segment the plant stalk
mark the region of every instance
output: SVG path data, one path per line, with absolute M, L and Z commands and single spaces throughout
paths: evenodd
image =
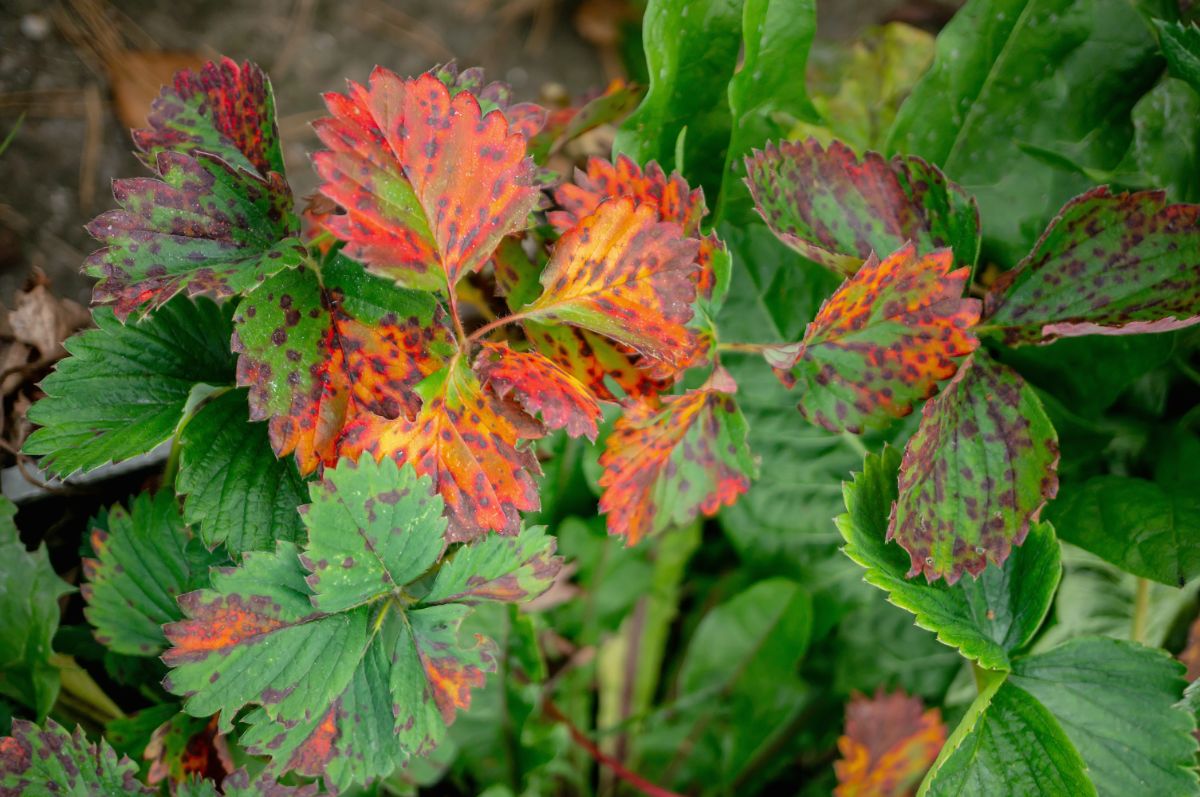
M 1131 640 L 1144 645 L 1149 607 L 1149 579 L 1138 577 L 1134 597 L 1134 605 L 1131 623 Z

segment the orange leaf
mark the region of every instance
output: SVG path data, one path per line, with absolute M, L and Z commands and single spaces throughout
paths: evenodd
M 511 395 L 531 415 L 539 415 L 548 429 L 564 428 L 571 437 L 586 435 L 594 441 L 598 433 L 597 422 L 602 414 L 595 396 L 580 381 L 547 358 L 535 352 L 517 352 L 510 349 L 507 344 L 484 343 L 474 367 L 484 383 L 502 398 Z
M 835 790 L 835 797 L 906 797 L 913 794 L 921 779 L 937 757 L 946 739 L 946 730 L 937 707 L 925 711 L 920 698 L 906 696 L 902 691 L 885 695 L 881 687 L 872 699 L 856 694 L 847 706 L 845 734 L 837 740 L 841 758 L 834 766 L 839 784 Z

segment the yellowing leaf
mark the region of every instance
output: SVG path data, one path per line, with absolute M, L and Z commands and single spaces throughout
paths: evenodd
M 915 793 L 916 787 L 936 758 L 946 740 L 946 730 L 937 707 L 925 711 L 920 698 L 906 696 L 902 691 L 886 695 L 881 688 L 872 699 L 856 694 L 847 706 L 845 733 L 837 740 L 841 758 L 834 765 L 839 784 L 834 792 L 835 797 L 906 797 Z

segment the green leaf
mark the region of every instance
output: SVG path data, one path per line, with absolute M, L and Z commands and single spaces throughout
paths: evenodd
M 901 462 L 897 450 L 887 447 L 880 456 L 868 455 L 860 473 L 843 486 L 847 512 L 835 521 L 846 541 L 845 554 L 866 569 L 865 581 L 889 593 L 889 601 L 915 614 L 917 625 L 935 632 L 943 643 L 958 648 L 963 655 L 988 669 L 1007 670 L 1012 666 L 1012 654 L 1024 647 L 1034 636 L 1047 614 L 1061 575 L 1060 547 L 1049 524 L 1034 524 L 1024 545 L 1010 556 L 1003 566 L 986 568 L 977 578 L 965 580 L 953 586 L 939 581 L 931 583 L 906 578 L 908 555 L 887 538 L 888 515 L 897 497 L 896 477 Z
M 442 564 L 424 601 L 428 603 L 454 602 L 472 604 L 487 601 L 517 602 L 529 600 L 544 592 L 562 565 L 562 559 L 554 555 L 556 538 L 546 534 L 544 525 L 523 529 L 517 538 L 491 533 L 473 545 L 459 548 L 452 557 Z
M 1187 82 L 1196 92 L 1200 92 L 1200 28 L 1194 23 L 1186 24 L 1182 22 L 1157 19 L 1153 22 L 1157 28 L 1163 53 L 1166 57 L 1171 74 Z
M 1165 652 L 1127 642 L 1105 638 L 1076 639 L 1046 653 L 1019 659 L 1008 682 L 1031 695 L 1053 714 L 1087 765 L 1087 773 L 1101 797 L 1123 797 L 1134 794 L 1177 795 L 1200 795 L 1200 784 L 1195 767 L 1197 744 L 1192 734 L 1196 727 L 1194 717 L 1176 705 L 1184 691 L 1183 667 Z
M 1051 167 L 1027 149 L 1029 145 L 1059 151 L 1069 147 L 1071 159 L 1088 168 L 1111 169 L 1125 156 L 1132 132 L 1128 114 L 1138 98 L 1158 80 L 1162 65 L 1151 31 L 1128 0 L 971 0 L 937 36 L 935 62 L 901 108 L 887 142 L 887 152 L 914 154 L 933 163 L 977 198 L 986 225 L 983 258 L 1008 268 L 1026 252 L 1041 225 L 1063 202 L 1095 184 L 1076 170 Z
M 1200 188 L 1195 177 L 1200 167 L 1200 95 L 1183 81 L 1165 76 L 1157 86 L 1143 97 L 1133 109 L 1134 138 L 1123 166 L 1137 175 L 1139 183 L 1129 188 L 1165 188 L 1169 200 L 1193 202 L 1200 198 Z M 1110 182 L 1124 183 L 1118 173 Z
M 249 422 L 246 390 L 233 390 L 210 400 L 184 426 L 179 439 L 180 451 L 177 489 L 184 497 L 184 519 L 196 528 L 207 546 L 222 544 L 234 555 L 250 550 L 273 549 L 276 539 L 297 540 L 303 533 L 297 508 L 305 499 L 304 486 L 293 461 L 277 459 L 272 451 L 266 426 Z
M 208 567 L 228 561 L 223 554 L 209 552 L 190 534 L 181 517 L 177 498 L 170 490 L 161 489 L 153 496 L 143 493 L 134 498 L 128 511 L 118 505 L 111 508 L 107 516 L 106 529 L 92 528 L 90 539 L 96 558 L 83 559 L 86 581 L 81 590 L 87 604 L 85 615 L 94 628 L 96 639 L 113 652 L 137 656 L 156 656 L 167 646 L 161 627 L 184 616 L 176 603 L 178 596 L 208 584 Z
M 79 726 L 72 735 L 52 720 L 46 720 L 44 729 L 22 719 L 13 719 L 12 736 L 0 738 L 0 788 L 4 793 L 29 797 L 55 797 L 66 794 L 84 797 L 128 797 L 132 795 L 153 795 L 157 792 L 142 785 L 137 779 L 137 765 L 126 757 L 119 758 L 104 739 L 97 744 L 89 741 Z
M 121 324 L 107 308 L 93 314 L 98 328 L 69 339 L 65 345 L 70 354 L 41 385 L 47 396 L 29 409 L 28 420 L 45 428 L 35 430 L 24 446 L 25 453 L 42 456 L 41 467 L 62 478 L 78 471 L 91 471 L 109 462 L 119 462 L 148 452 L 172 436 L 182 419 L 195 385 L 231 385 L 235 366 L 228 347 L 232 332 L 228 312 L 204 297 L 193 301 L 181 297 L 137 323 Z
M 173 794 L 177 797 L 316 797 L 322 793 L 317 783 L 299 786 L 281 785 L 265 771 L 252 780 L 245 768 L 241 768 L 228 775 L 221 781 L 219 793 L 213 780 L 190 779 L 176 785 Z
M 32 553 L 28 552 L 20 539 L 13 520 L 17 507 L 6 499 L 0 497 L 0 619 L 0 692 L 34 709 L 38 717 L 45 717 L 57 698 L 60 682 L 59 670 L 50 661 L 52 654 L 52 640 L 59 624 L 59 598 L 74 589 L 55 574 L 44 546 Z
M 929 581 L 943 576 L 952 584 L 966 571 L 977 576 L 990 561 L 1002 565 L 1014 546 L 1019 546 L 1047 500 L 1056 494 L 1059 452 L 1056 433 L 1035 393 L 1015 371 L 992 360 L 984 351 L 977 351 L 962 367 L 955 379 L 925 408 L 920 427 L 906 446 L 899 484 L 899 494 L 888 528 L 888 539 L 895 539 L 911 556 L 910 576 L 923 572 Z

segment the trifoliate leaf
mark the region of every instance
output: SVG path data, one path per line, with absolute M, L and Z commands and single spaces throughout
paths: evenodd
M 28 420 L 45 428 L 34 431 L 25 444 L 25 453 L 43 455 L 41 467 L 63 478 L 77 471 L 90 471 L 109 462 L 119 462 L 149 451 L 172 436 L 182 418 L 194 387 L 198 384 L 217 386 L 233 383 L 234 362 L 229 350 L 230 328 L 228 312 L 204 297 L 193 302 L 181 297 L 136 324 L 121 325 L 111 310 L 101 308 L 94 313 L 97 328 L 70 339 L 64 344 L 70 354 L 41 385 L 47 396 L 29 409 Z
M 453 95 L 442 81 L 428 73 L 408 80 L 377 66 L 366 87 L 351 82 L 348 95 L 325 94 L 331 116 L 313 125 L 328 150 L 314 154 L 314 165 L 324 181 L 320 191 L 345 208 L 346 215 L 329 218 L 327 227 L 347 244 L 344 252 L 373 271 L 406 287 L 452 293 L 461 275 L 478 270 L 492 254 L 502 237 L 523 228 L 537 201 L 532 161 L 525 157 L 526 138 L 512 131 L 501 112 L 482 115 L 478 99 L 468 90 Z
M 107 513 L 106 530 L 96 528 L 91 531 L 90 542 L 96 558 L 85 558 L 83 563 L 86 580 L 81 592 L 87 604 L 85 615 L 94 628 L 97 640 L 114 652 L 136 656 L 156 656 L 165 646 L 162 625 L 183 618 L 177 603 L 178 596 L 208 584 L 208 567 L 228 561 L 224 555 L 207 551 L 190 533 L 184 524 L 175 495 L 169 489 L 161 489 L 152 497 L 146 492 L 133 499 L 128 512 L 118 504 Z
M 780 347 L 768 357 L 788 386 L 799 384 L 802 391 L 798 408 L 807 419 L 832 431 L 860 432 L 864 427 L 880 428 L 893 418 L 909 415 L 915 403 L 935 393 L 938 382 L 955 375 L 959 358 L 971 353 L 979 343 L 971 330 L 979 315 L 979 300 L 960 298 L 970 274 L 966 268 L 954 270 L 949 250 L 918 256 L 914 246 L 909 243 L 881 261 L 872 256 L 825 301 L 799 344 Z
M 925 709 L 920 698 L 907 696 L 901 691 L 885 694 L 881 687 L 872 698 L 856 694 L 846 706 L 845 728 L 837 743 L 841 758 L 833 763 L 838 780 L 835 797 L 903 797 L 910 794 L 937 757 L 946 738 L 946 730 L 938 708 Z
M 880 456 L 868 455 L 862 471 L 843 487 L 847 513 L 835 521 L 846 542 L 845 554 L 866 569 L 865 581 L 888 592 L 890 602 L 915 614 L 917 625 L 937 633 L 938 639 L 988 669 L 1006 670 L 1011 667 L 1011 656 L 1025 646 L 1037 632 L 1049 610 L 1062 572 L 1060 547 L 1049 524 L 1033 524 L 1024 545 L 1015 551 L 1001 567 L 986 568 L 976 579 L 967 579 L 952 587 L 940 581 L 909 580 L 906 575 L 910 559 L 903 549 L 887 539 L 888 516 L 897 496 L 897 473 L 900 466 L 900 454 L 889 446 Z
M 736 388 L 728 374 L 719 370 L 707 387 L 676 396 L 664 396 L 660 407 L 645 401 L 628 404 L 607 440 L 600 462 L 604 472 L 599 481 L 604 490 L 598 508 L 608 516 L 608 532 L 625 537 L 628 544 L 634 544 L 646 536 L 693 520 L 699 513 L 710 517 L 722 507 L 733 504 L 749 487 L 756 469 L 746 442 L 747 426 L 733 396 Z
M 1060 337 L 1096 334 L 1133 334 L 1176 329 L 1200 322 L 1200 205 L 1167 204 L 1164 191 L 1111 194 L 1103 185 L 1069 201 L 1051 222 L 1029 255 L 993 285 L 985 301 L 984 319 L 988 326 L 996 326 L 1008 344 L 1045 343 Z
M 188 422 L 180 434 L 180 451 L 177 489 L 184 497 L 184 519 L 195 528 L 207 546 L 222 544 L 235 556 L 246 550 L 272 550 L 276 539 L 294 540 L 303 534 L 297 507 L 306 500 L 303 484 L 292 461 L 277 459 L 273 453 L 265 425 L 249 423 L 246 390 L 232 390 L 205 403 Z
M 17 507 L 6 499 L 0 497 L 0 617 L 4 618 L 0 626 L 0 693 L 29 706 L 42 718 L 49 712 L 58 695 L 60 680 L 58 668 L 50 663 L 53 638 L 59 624 L 59 597 L 72 591 L 72 587 L 57 576 L 52 567 L 45 546 L 30 554 L 20 539 L 13 520 Z
M 930 581 L 943 576 L 953 585 L 965 571 L 977 576 L 990 561 L 1002 565 L 1015 544 L 1020 545 L 1045 503 L 1057 493 L 1058 442 L 1056 433 L 1033 389 L 1014 371 L 977 351 L 939 396 L 926 405 L 919 429 L 906 445 L 899 483 L 899 494 L 888 528 L 888 539 L 894 539 L 911 555 L 910 577 L 922 572 Z
M 0 738 L 0 793 L 33 797 L 54 797 L 65 794 L 92 797 L 129 797 L 133 795 L 153 795 L 158 793 L 137 781 L 137 765 L 126 757 L 119 758 L 106 741 L 101 739 L 98 744 L 89 741 L 80 727 L 72 735 L 52 720 L 47 719 L 43 729 L 23 719 L 13 719 L 11 736 Z
M 485 387 L 490 387 L 501 399 L 511 396 L 530 416 L 539 416 L 547 429 L 565 429 L 572 438 L 584 435 L 594 441 L 598 433 L 598 422 L 601 418 L 601 410 L 596 398 L 579 380 L 547 358 L 535 352 L 515 352 L 505 344 L 484 343 L 474 367 Z
M 898 156 L 889 161 L 873 151 L 860 158 L 846 145 L 835 140 L 825 150 L 815 138 L 797 142 L 780 142 L 746 158 L 747 181 L 759 212 L 779 238 L 806 257 L 843 274 L 852 275 L 871 254 L 883 255 L 911 242 L 922 257 L 944 247 L 954 251 L 946 270 L 955 266 L 970 267 L 975 264 L 980 239 L 978 210 L 973 199 L 932 165 L 914 156 Z

